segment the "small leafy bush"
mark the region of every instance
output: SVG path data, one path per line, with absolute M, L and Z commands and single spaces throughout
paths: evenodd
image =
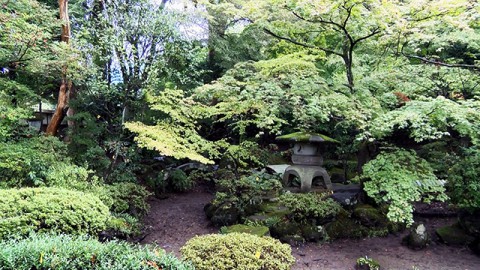
M 276 196 L 282 188 L 282 185 L 278 176 L 264 173 L 255 173 L 255 174 L 243 177 L 239 179 L 224 179 L 217 182 L 219 192 L 217 192 L 211 206 L 216 209 L 221 208 L 227 209 L 227 212 L 232 212 L 232 210 L 237 214 L 241 216 L 253 213 L 247 213 L 259 205 L 266 196 Z M 219 221 L 219 222 L 214 221 L 215 217 L 211 220 L 215 223 L 223 225 L 229 225 L 230 222 Z
M 109 230 L 105 231 L 100 237 L 105 237 L 105 239 L 111 238 L 124 239 L 128 239 L 130 236 L 139 235 L 141 232 L 142 225 L 138 218 L 127 214 L 115 214 L 108 222 L 107 228 L 108 226 Z
M 145 270 L 149 269 L 178 270 L 194 270 L 192 266 L 179 260 L 173 256 L 165 253 L 155 247 L 147 246 L 138 246 L 123 242 L 111 241 L 103 243 L 91 238 L 80 236 L 54 235 L 46 235 L 34 234 L 26 239 L 20 240 L 11 239 L 11 240 L 0 242 L 0 269 L 12 270 L 50 269 L 63 270 L 78 269 L 87 270 L 91 269 L 100 270 Z
M 149 189 L 153 191 L 154 195 L 158 198 L 161 198 L 162 194 L 164 194 L 167 192 L 168 182 L 163 172 L 161 172 L 157 174 L 157 175 L 149 177 L 146 180 L 146 184 L 149 188 Z
M 97 185 L 99 181 L 98 177 L 94 175 L 94 172 L 83 167 L 68 163 L 58 163 L 53 165 L 47 173 L 43 185 L 50 187 L 59 187 L 84 191 L 88 189 L 93 185 Z
M 164 194 L 168 192 L 184 192 L 189 190 L 193 188 L 195 184 L 195 178 L 191 177 L 188 177 L 184 171 L 179 169 L 169 170 L 158 173 L 157 175 L 149 178 L 146 183 L 154 192 L 155 196 L 160 197 Z
M 289 269 L 294 264 L 295 260 L 291 254 L 291 250 L 290 246 L 270 237 L 259 237 L 254 235 L 243 233 L 232 233 L 224 235 L 215 234 L 209 235 L 197 236 L 189 240 L 181 250 L 184 259 L 192 262 L 196 270 L 209 270 L 213 269 L 220 270 L 232 270 L 236 269 L 253 270 L 274 270 Z
M 87 191 L 90 192 L 96 196 L 107 206 L 114 217 L 108 222 L 109 233 L 113 236 L 122 238 L 122 239 L 139 233 L 141 228 L 141 224 L 139 220 L 148 212 L 149 208 L 147 201 L 147 199 L 150 194 L 143 186 L 129 182 L 122 182 L 109 185 L 99 185 Z
M 184 171 L 180 170 L 176 170 L 170 171 L 168 174 L 168 179 L 169 183 L 174 191 L 181 192 L 187 191 L 193 187 L 194 183 L 187 175 Z
M 380 270 L 380 266 L 378 262 L 373 259 L 368 257 L 369 256 L 365 256 L 357 259 L 356 264 L 358 270 Z
M 466 151 L 465 157 L 452 166 L 448 172 L 448 183 L 449 193 L 453 201 L 457 206 L 471 210 L 480 209 L 480 151 L 476 149 L 471 149 Z
M 241 177 L 240 179 L 222 179 L 217 182 L 218 189 L 225 193 L 229 196 L 234 196 L 238 198 L 241 202 L 249 204 L 261 202 L 263 196 L 269 193 L 277 194 L 282 188 L 282 184 L 278 175 L 273 175 L 265 173 L 255 173 L 250 175 Z
M 75 234 L 96 234 L 106 228 L 107 222 L 111 217 L 107 207 L 95 196 L 86 193 L 56 188 L 23 188 L 21 189 L 8 189 L 0 190 L 0 238 L 4 238 L 15 234 L 26 235 L 32 231 L 45 232 L 51 232 Z
M 411 225 L 413 222 L 413 202 L 422 201 L 429 202 L 435 199 L 442 201 L 446 200 L 445 189 L 443 185 L 435 175 L 427 161 L 418 157 L 415 152 L 401 149 L 397 149 L 391 152 L 385 152 L 380 154 L 373 160 L 367 163 L 363 168 L 363 173 L 360 178 L 364 183 L 364 191 L 379 204 L 388 204 L 388 211 L 387 216 L 391 221 Z
M 293 219 L 300 222 L 309 220 L 314 219 L 321 223 L 332 218 L 338 214 L 342 208 L 341 205 L 336 202 L 330 198 L 325 198 L 325 194 L 309 193 L 285 193 L 280 198 L 280 202 L 291 210 Z
M 76 188 L 84 189 L 85 188 L 98 180 L 96 177 L 92 177 L 94 172 L 73 164 L 67 156 L 67 149 L 65 144 L 53 137 L 45 137 L 43 136 L 30 139 L 25 139 L 18 142 L 0 143 L 0 188 L 27 187 L 50 186 Z
M 100 199 L 110 210 L 113 214 L 129 214 L 133 216 L 141 217 L 147 213 L 149 209 L 149 205 L 146 201 L 151 194 L 142 186 L 131 182 L 123 182 L 110 185 L 103 185 L 94 189 L 93 193 L 100 198 Z

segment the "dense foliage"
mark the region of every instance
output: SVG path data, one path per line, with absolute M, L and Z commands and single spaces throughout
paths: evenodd
M 210 210 L 229 218 L 218 223 L 235 222 L 266 197 L 280 192 L 281 185 L 276 176 L 252 173 L 250 169 L 274 163 L 273 153 L 287 148 L 272 146 L 277 135 L 301 131 L 324 133 L 339 142 L 324 147 L 325 168 L 349 181 L 357 174 L 368 199 L 388 209 L 388 219 L 412 224 L 413 203 L 420 201 L 445 200 L 448 193 L 456 206 L 470 210 L 479 209 L 480 75 L 480 3 L 467 0 L 407 0 L 403 1 L 357 0 L 224 0 L 172 1 L 126 0 L 102 1 L 0 0 L 0 184 L 0 192 L 5 192 L 9 208 L 26 188 L 40 188 L 38 195 L 22 195 L 29 210 L 43 214 L 21 217 L 6 209 L 21 225 L 21 234 L 30 229 L 94 233 L 106 226 L 103 219 L 111 214 L 113 227 L 122 230 L 122 223 L 136 223 L 148 210 L 146 199 L 150 194 L 144 184 L 158 196 L 170 191 L 181 192 L 194 186 L 193 176 L 176 168 L 187 162 L 207 164 L 203 176 L 213 178 L 218 192 Z M 282 197 L 283 203 L 296 212 L 291 217 L 298 220 L 334 216 L 341 208 L 331 200 L 310 195 L 302 196 L 287 194 Z M 63 219 L 56 213 L 74 201 L 78 212 L 66 225 L 46 224 L 37 220 Z M 52 111 L 57 108 L 60 128 L 47 132 L 58 137 L 46 137 L 43 133 L 52 122 Z M 97 221 L 89 211 L 97 211 L 101 220 L 92 228 L 68 223 Z M 81 200 L 66 201 L 67 194 L 78 197 L 85 194 Z M 51 196 L 58 196 L 57 201 L 45 202 Z M 87 198 L 93 206 L 85 207 Z
M 409 224 L 413 224 L 413 208 L 412 203 L 423 200 L 429 202 L 434 199 L 442 201 L 446 200 L 444 184 L 435 175 L 432 169 L 426 161 L 420 158 L 414 152 L 398 149 L 391 152 L 386 152 L 379 155 L 363 167 L 363 172 L 362 176 L 364 188 L 368 195 L 380 204 L 384 203 L 388 204 L 388 210 L 387 217 L 394 222 L 403 222 Z
M 67 155 L 67 148 L 65 144 L 53 137 L 36 137 L 31 139 L 23 139 L 17 142 L 0 143 L 0 187 L 6 188 L 21 187 L 51 186 L 80 189 L 86 189 L 89 185 L 94 184 L 97 180 L 92 171 L 88 170 L 83 167 L 73 164 Z
M 217 192 L 208 212 L 214 212 L 210 214 L 207 214 L 215 224 L 226 225 L 236 220 L 223 219 L 221 214 L 218 221 L 215 212 L 223 213 L 230 216 L 229 212 L 233 212 L 238 218 L 243 217 L 255 208 L 266 198 L 277 195 L 280 191 L 282 187 L 279 177 L 275 175 L 271 175 L 264 173 L 254 173 L 254 174 L 243 176 L 238 179 L 233 177 L 229 178 L 221 179 L 217 181 Z
M 471 210 L 480 209 L 480 151 L 476 149 L 469 149 L 466 154 L 465 157 L 460 160 L 449 169 L 449 174 L 448 185 L 450 189 L 449 195 L 451 196 L 453 202 L 459 206 Z
M 149 209 L 149 206 L 146 201 L 147 197 L 151 194 L 143 186 L 133 183 L 116 183 L 112 185 L 104 185 L 96 188 L 91 192 L 94 194 L 110 209 L 110 211 L 116 214 L 129 214 L 133 216 L 141 217 L 147 213 Z
M 110 241 L 103 244 L 92 238 L 81 236 L 53 235 L 34 234 L 27 238 L 22 240 L 14 239 L 0 242 L 0 268 L 7 270 L 54 269 L 60 269 L 65 270 L 70 269 L 121 270 L 128 269 L 135 270 L 154 269 L 177 270 L 184 270 L 195 269 L 189 264 L 183 262 L 155 247 L 145 246 L 135 246 L 124 242 Z
M 311 193 L 305 194 L 300 194 L 288 193 L 280 196 L 280 203 L 284 205 L 289 208 L 292 212 L 292 218 L 297 221 L 302 222 L 313 220 L 327 220 L 332 218 L 336 216 L 342 208 L 337 202 L 330 198 L 325 198 L 326 196 L 322 194 Z
M 213 269 L 225 270 L 242 269 L 269 269 L 276 270 L 285 269 L 290 269 L 294 262 L 294 258 L 291 254 L 291 248 L 286 244 L 281 244 L 278 240 L 268 237 L 261 237 L 250 234 L 242 233 L 231 233 L 223 235 L 218 234 L 199 236 L 194 237 L 190 240 L 182 247 L 181 252 L 185 260 L 191 261 L 196 269 L 202 270 Z
M 24 188 L 20 189 L 0 189 L 0 238 L 11 237 L 17 235 L 25 235 L 31 232 L 48 232 L 78 234 L 89 234 L 94 235 L 107 228 L 107 223 L 111 217 L 107 207 L 96 197 L 86 193 L 56 188 Z

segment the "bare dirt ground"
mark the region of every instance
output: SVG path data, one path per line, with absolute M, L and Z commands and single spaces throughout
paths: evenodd
M 476 256 L 467 247 L 449 247 L 438 242 L 434 235 L 432 244 L 424 250 L 413 251 L 401 245 L 401 240 L 406 232 L 397 235 L 393 235 L 383 238 L 374 238 L 337 240 L 331 243 L 320 244 L 310 243 L 297 247 L 291 248 L 297 261 L 292 270 L 322 270 L 353 269 L 357 258 L 365 256 L 373 258 L 379 262 L 383 269 L 402 270 L 412 269 L 427 270 L 480 270 L 480 257 Z M 151 199 L 151 210 L 145 221 L 147 228 L 147 235 L 141 243 L 156 243 L 168 252 L 172 252 L 180 256 L 179 250 L 192 236 L 218 232 L 218 228 L 210 226 L 203 210 L 204 205 L 212 199 L 213 195 L 202 188 L 198 188 L 191 192 L 182 194 L 172 194 L 165 200 Z M 424 221 L 430 229 L 454 222 L 454 218 L 434 218 L 424 219 L 419 221 Z

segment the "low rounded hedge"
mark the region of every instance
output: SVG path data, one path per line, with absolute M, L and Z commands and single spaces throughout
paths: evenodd
M 112 241 L 103 243 L 91 238 L 81 236 L 49 235 L 34 234 L 26 239 L 20 240 L 11 240 L 0 242 L 0 269 L 9 270 L 53 269 L 58 270 L 69 270 L 74 269 L 91 270 L 150 270 L 154 269 L 171 270 L 193 270 L 194 268 L 189 264 L 183 262 L 171 255 L 167 254 L 163 251 L 150 246 L 138 246 L 123 242 Z
M 0 239 L 13 235 L 25 235 L 33 231 L 40 232 L 53 232 L 75 234 L 96 234 L 107 227 L 107 222 L 111 217 L 109 210 L 98 198 L 93 195 L 77 191 L 68 190 L 57 188 L 24 188 L 20 189 L 8 189 L 0 190 Z
M 184 260 L 191 261 L 197 270 L 209 270 L 213 269 L 220 270 L 232 270 L 236 269 L 249 270 L 288 270 L 294 264 L 295 260 L 291 253 L 291 247 L 271 237 L 259 237 L 254 235 L 243 233 L 231 233 L 226 235 L 214 234 L 199 236 L 190 239 L 181 249 Z

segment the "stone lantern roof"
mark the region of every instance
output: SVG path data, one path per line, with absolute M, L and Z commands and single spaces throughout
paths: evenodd
M 338 141 L 323 134 L 318 133 L 300 132 L 296 132 L 294 133 L 288 134 L 276 137 L 277 142 L 278 141 L 291 142 L 304 142 L 317 143 L 324 142 L 339 143 Z

